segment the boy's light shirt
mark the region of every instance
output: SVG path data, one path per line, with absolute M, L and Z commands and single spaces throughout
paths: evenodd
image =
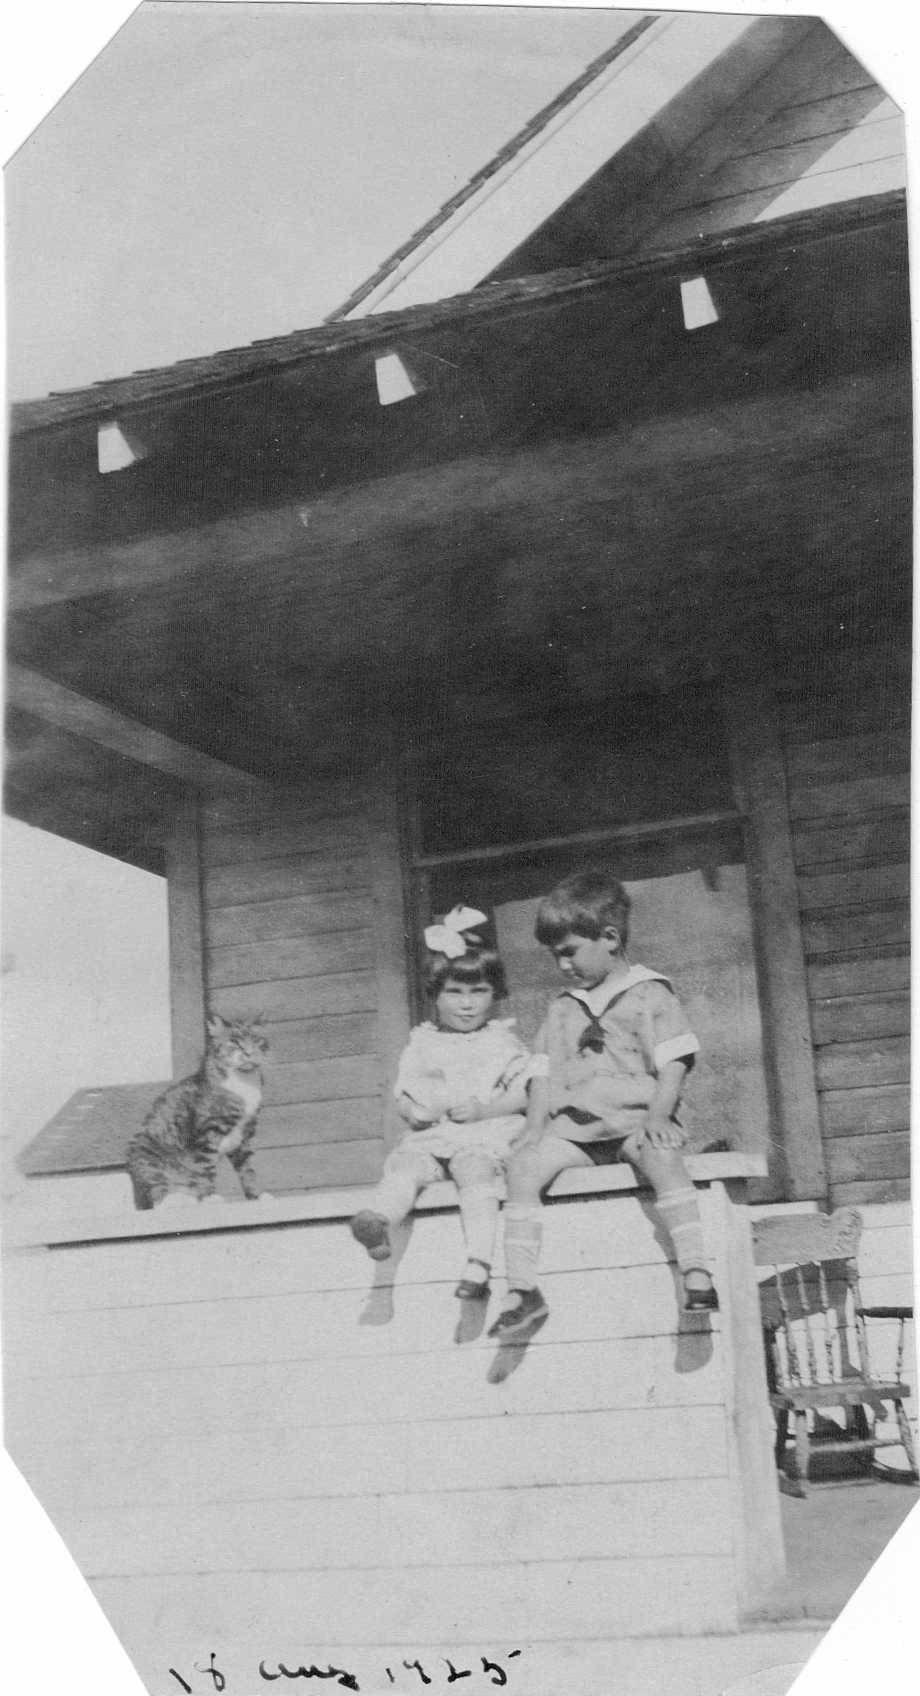
M 632 965 L 625 977 L 605 977 L 600 983 L 589 988 L 566 984 L 557 999 L 569 998 L 581 1005 L 595 1018 L 599 1018 L 631 989 L 645 982 L 661 982 L 672 995 L 674 986 L 665 975 L 642 965 Z M 693 1032 L 687 1029 L 660 1040 L 652 1050 L 652 1062 L 657 1073 L 672 1059 L 688 1060 L 700 1050 L 701 1045 Z M 545 1026 L 539 1034 L 535 1045 L 537 1052 L 545 1054 Z M 548 1075 L 548 1057 L 545 1071 L 541 1066 L 539 1075 Z
M 642 965 L 631 965 L 626 977 L 606 977 L 591 988 L 586 989 L 566 984 L 561 993 L 569 995 L 582 1002 L 595 1017 L 599 1016 L 615 998 L 638 983 L 651 980 L 663 982 L 669 989 L 674 989 L 671 981 L 664 975 Z

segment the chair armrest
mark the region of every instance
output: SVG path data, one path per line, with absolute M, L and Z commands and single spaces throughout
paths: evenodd
M 856 1311 L 862 1316 L 869 1318 L 886 1318 L 902 1320 L 913 1319 L 913 1305 L 893 1306 L 859 1306 Z

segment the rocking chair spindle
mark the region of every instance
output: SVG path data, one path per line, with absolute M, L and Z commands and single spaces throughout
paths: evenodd
M 823 1410 L 842 1409 L 845 1421 L 839 1440 L 819 1442 L 821 1454 L 846 1453 L 871 1458 L 881 1447 L 903 1447 L 910 1471 L 903 1476 L 918 1479 L 914 1437 L 904 1404 L 911 1390 L 902 1378 L 906 1322 L 913 1316 L 911 1307 L 866 1307 L 861 1300 L 857 1256 L 862 1221 L 858 1209 L 843 1208 L 830 1215 L 779 1215 L 754 1223 L 755 1264 L 770 1269 L 761 1285 L 761 1305 L 766 1345 L 770 1399 L 777 1423 L 776 1460 L 782 1476 L 789 1464 L 789 1493 L 805 1495 L 815 1436 L 808 1423 Z M 872 1369 L 867 1321 L 897 1320 L 899 1329 L 893 1378 L 879 1378 Z M 876 1434 L 885 1403 L 893 1405 L 898 1431 L 897 1437 Z M 824 1348 L 820 1363 L 813 1327 L 819 1312 L 823 1323 Z M 790 1417 L 794 1418 L 794 1445 L 791 1457 L 786 1457 Z

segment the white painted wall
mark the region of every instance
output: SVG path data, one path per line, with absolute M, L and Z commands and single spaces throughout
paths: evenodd
M 460 1309 L 451 1292 L 462 1257 L 456 1212 L 419 1216 L 395 1264 L 374 1267 L 352 1241 L 343 1218 L 307 1220 L 284 1229 L 242 1229 L 10 1253 L 6 1274 L 7 1443 L 155 1693 L 172 1689 L 168 1668 L 189 1666 L 215 1649 L 232 1689 L 250 1690 L 260 1655 L 352 1665 L 372 1691 L 395 1655 L 432 1660 L 461 1646 L 480 1655 L 519 1647 L 533 1678 L 518 1689 L 544 1689 L 573 1644 L 615 1651 L 619 1640 L 659 1637 L 734 1632 L 738 1621 L 737 1549 L 745 1479 L 739 1467 L 733 1357 L 724 1328 L 737 1293 L 725 1271 L 726 1314 L 679 1323 L 676 1280 L 645 1203 L 630 1191 L 553 1205 L 546 1210 L 545 1286 L 552 1316 L 525 1351 L 488 1342 L 478 1308 Z M 770 1455 L 766 1407 L 754 1447 Z M 398 1661 L 398 1690 L 414 1687 Z

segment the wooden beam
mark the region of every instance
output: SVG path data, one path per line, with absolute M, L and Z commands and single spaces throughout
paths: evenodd
M 204 1048 L 206 1000 L 204 969 L 203 907 L 201 877 L 199 804 L 193 796 L 186 794 L 178 802 L 167 841 L 166 858 L 167 871 L 171 1031 L 174 1075 L 180 1078 L 197 1069 Z
M 614 827 L 604 827 L 512 843 L 433 854 L 415 854 L 412 864 L 418 869 L 431 869 L 453 865 L 465 865 L 549 852 L 559 848 L 566 849 L 597 846 L 617 842 L 628 843 L 655 840 L 661 837 L 703 831 L 738 822 L 738 813 L 734 810 L 722 809 L 699 814 L 664 818 L 647 823 Z
M 431 569 L 446 574 L 453 562 L 453 552 L 434 545 L 445 513 L 475 510 L 489 526 L 505 523 L 513 534 L 528 532 L 520 516 L 551 502 L 556 512 L 602 510 L 630 498 L 630 490 L 650 472 L 696 476 L 697 465 L 709 477 L 721 463 L 730 479 L 739 475 L 733 463 L 755 454 L 759 465 L 766 435 L 789 442 L 793 412 L 797 454 L 850 452 L 855 418 L 892 459 L 900 450 L 908 382 L 895 389 L 890 371 L 861 372 L 789 394 L 764 393 L 755 401 L 737 394 L 706 398 L 692 427 L 667 413 L 644 420 L 642 429 L 601 419 L 587 434 L 504 447 L 500 454 L 501 476 L 496 476 L 496 443 L 483 440 L 458 459 L 444 442 L 430 450 L 445 457 L 424 466 L 411 466 L 408 458 L 385 472 L 366 463 L 363 482 L 346 483 L 301 501 L 276 501 L 267 493 L 260 509 L 192 522 L 164 513 L 133 536 L 76 542 L 46 541 L 19 552 L 11 524 L 8 600 L 9 628 L 32 609 L 99 595 L 106 603 L 181 581 L 216 598 L 243 574 L 272 593 L 313 594 L 313 582 L 327 583 L 332 560 L 337 573 L 359 584 L 369 559 L 379 554 L 378 574 L 393 579 L 412 531 L 430 537 Z M 746 349 L 746 363 L 758 357 L 775 367 L 776 350 Z M 897 358 L 902 345 L 892 325 L 892 355 Z M 702 249 L 692 275 L 705 269 Z
M 12 660 L 7 667 L 7 688 L 9 704 L 57 728 L 100 745 L 139 764 L 153 768 L 189 786 L 209 791 L 254 786 L 260 782 L 255 776 L 187 746 L 88 697 L 82 695 Z
M 761 127 L 772 120 L 777 113 L 823 89 L 827 67 L 841 52 L 840 44 L 824 23 L 813 19 L 797 19 L 798 32 L 788 29 L 792 20 L 784 20 L 788 49 L 730 105 L 715 113 L 712 123 L 692 138 L 666 135 L 672 146 L 672 163 L 618 217 L 618 252 L 637 244 L 648 249 L 658 245 L 662 231 L 667 232 L 675 207 L 681 205 L 691 188 L 699 197 L 721 166 L 746 150 Z
M 403 867 L 405 862 L 398 807 L 398 772 L 396 756 L 389 742 L 379 768 L 379 777 L 369 798 L 367 824 L 375 916 L 378 1023 L 381 1061 L 382 1121 L 385 1146 L 390 1147 L 406 1129 L 396 1109 L 393 1091 L 397 1061 L 408 1038 L 411 1021 L 408 987 L 408 959 L 407 906 Z
M 827 1185 L 811 1034 L 809 1001 L 784 764 L 771 674 L 762 656 L 748 646 L 743 662 L 724 684 L 724 704 L 728 746 L 738 806 L 745 817 L 745 850 L 764 1026 L 764 1054 L 771 1113 L 782 1150 L 784 1199 L 826 1199 Z

